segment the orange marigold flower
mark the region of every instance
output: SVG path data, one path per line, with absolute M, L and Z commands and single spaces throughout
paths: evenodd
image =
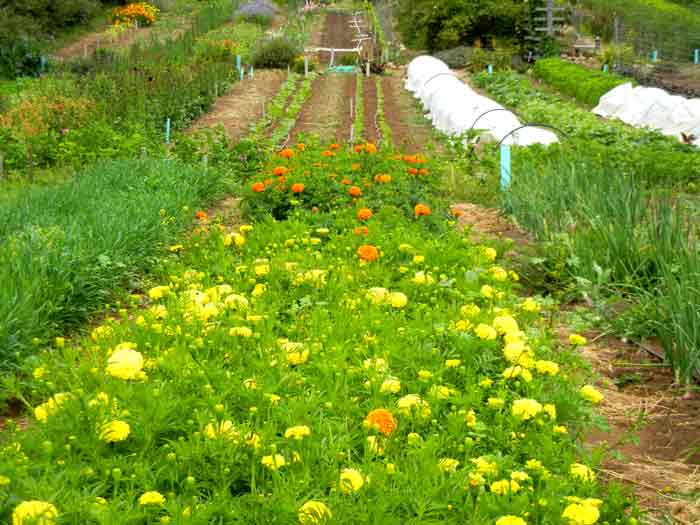
M 376 429 L 386 436 L 390 436 L 397 428 L 397 422 L 389 410 L 385 409 L 377 409 L 370 411 L 365 420 L 365 423 L 372 428 Z
M 417 204 L 414 209 L 414 210 L 416 217 L 423 216 L 427 216 L 431 215 L 431 210 L 427 205 L 423 204 Z
M 340 145 L 336 143 L 334 143 L 329 146 L 329 149 L 333 150 L 337 150 L 340 149 Z
M 356 186 L 351 186 L 349 189 L 349 194 L 354 197 L 359 197 L 362 193 L 362 189 Z
M 358 248 L 357 252 L 360 259 L 368 262 L 375 261 L 379 258 L 379 250 L 375 246 L 371 245 L 363 245 Z
M 367 208 L 363 208 L 358 211 L 357 216 L 358 220 L 363 221 L 367 220 L 373 216 L 373 213 L 371 209 Z
M 351 180 L 346 177 L 341 180 L 340 183 L 344 185 L 349 185 L 351 184 Z
M 299 151 L 305 151 L 306 147 L 307 146 L 303 143 L 300 143 L 296 146 Z
M 257 193 L 261 193 L 265 191 L 265 184 L 261 182 L 254 182 L 251 187 L 252 191 L 256 192 Z
M 367 226 L 361 226 L 360 227 L 356 227 L 353 231 L 354 235 L 361 236 L 366 236 L 369 234 L 369 230 Z
M 359 170 L 361 166 L 359 163 L 354 163 L 352 164 L 351 165 L 351 169 L 354 170 Z
M 408 163 L 415 163 L 416 161 L 416 157 L 411 155 L 405 155 L 403 158 L 404 161 Z
M 332 151 L 328 150 L 324 150 L 321 154 L 322 156 L 327 157 L 331 157 L 335 155 L 336 154 Z
M 426 168 L 422 168 L 419 170 L 419 174 L 422 175 L 427 175 L 429 172 L 430 171 Z
M 359 144 L 354 147 L 354 151 L 357 153 L 360 153 L 365 150 L 365 145 L 363 144 Z
M 278 176 L 282 176 L 288 173 L 289 169 L 283 166 L 276 166 L 273 171 L 274 175 Z
M 373 154 L 377 152 L 377 148 L 375 144 L 369 142 L 365 144 L 365 151 L 369 154 Z
M 385 184 L 391 182 L 392 179 L 390 175 L 386 174 L 377 174 L 379 175 L 375 175 L 374 179 L 376 183 Z
M 207 213 L 201 210 L 199 211 L 197 211 L 195 215 L 197 219 L 201 220 L 205 220 L 208 218 Z
M 303 183 L 293 183 L 291 187 L 291 191 L 294 193 L 300 193 L 304 191 L 305 187 Z
M 294 156 L 294 152 L 292 149 L 286 148 L 287 149 L 283 149 L 280 153 L 280 157 L 281 156 L 288 159 Z
M 423 164 L 427 162 L 427 158 L 425 156 L 418 154 L 416 155 L 415 156 L 415 160 L 414 162 L 418 164 Z
M 413 167 L 407 169 L 407 172 L 412 175 L 416 175 L 418 173 L 418 169 Z

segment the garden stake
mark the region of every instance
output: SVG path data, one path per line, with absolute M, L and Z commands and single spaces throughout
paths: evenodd
M 4 176 L 4 157 L 2 153 L 0 153 L 0 181 Z
M 501 189 L 505 190 L 509 187 L 511 178 L 511 154 L 510 145 L 502 144 L 500 149 L 501 157 Z
M 171 119 L 168 117 L 166 120 L 166 144 L 170 144 L 171 128 Z
M 603 71 L 604 73 L 608 73 L 609 71 L 609 66 L 608 64 L 604 64 L 603 67 Z
M 653 63 L 657 62 L 658 58 L 658 52 L 657 50 L 653 50 L 651 56 L 651 60 Z
M 308 57 L 306 54 L 304 57 L 304 72 L 305 78 L 308 77 L 309 71 L 309 62 Z
M 694 49 L 694 64 L 697 65 L 700 63 L 700 49 Z
M 488 74 L 491 75 L 493 74 L 493 66 L 492 64 L 488 64 Z
M 242 68 L 239 70 L 240 74 L 240 80 L 243 81 L 244 79 L 245 73 L 244 68 Z
M 241 57 L 242 56 L 238 55 L 236 57 L 236 67 L 240 72 L 241 68 Z

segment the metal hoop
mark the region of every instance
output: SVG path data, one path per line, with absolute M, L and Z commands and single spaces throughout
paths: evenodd
M 479 120 L 484 116 L 490 113 L 498 111 L 505 111 L 511 113 L 517 117 L 519 117 L 519 115 L 515 112 L 511 110 L 504 108 L 493 108 L 483 113 L 477 117 L 477 118 L 469 129 L 468 131 L 472 131 Z
M 498 144 L 499 148 L 503 144 L 504 140 L 514 133 L 524 128 L 533 127 L 548 128 L 558 132 L 566 138 L 568 139 L 569 135 L 558 127 L 552 125 L 541 123 L 529 123 L 518 127 L 512 130 L 505 135 Z

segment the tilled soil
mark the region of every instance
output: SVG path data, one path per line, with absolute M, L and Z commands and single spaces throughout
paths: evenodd
M 302 109 L 291 135 L 293 141 L 298 141 L 300 135 L 318 135 L 322 141 L 329 141 L 334 140 L 338 142 L 346 140 L 349 136 L 349 129 L 350 123 L 346 123 L 350 110 L 350 100 L 347 96 L 346 86 L 349 82 L 353 90 L 350 97 L 354 95 L 354 76 L 331 74 L 325 74 L 318 77 L 312 84 L 312 91 L 309 99 Z
M 320 42 L 320 47 L 340 49 L 351 49 L 356 46 L 356 42 L 352 42 L 355 37 L 355 30 L 349 26 L 352 16 L 346 13 L 330 12 L 326 17 L 324 30 Z M 330 52 L 319 52 L 318 55 L 320 63 L 327 64 L 330 62 Z M 336 57 L 336 64 L 340 56 L 338 53 Z
M 415 105 L 409 92 L 404 89 L 402 74 L 396 74 L 382 79 L 382 86 L 384 97 L 384 109 L 385 119 L 392 131 L 393 141 L 397 148 L 408 153 L 422 152 L 430 139 L 430 123 L 425 120 Z
M 376 81 L 374 75 L 369 78 L 365 78 L 363 82 L 363 89 L 364 107 L 365 111 L 364 116 L 364 139 L 372 143 L 377 143 L 379 137 L 379 133 L 377 127 L 377 119 L 376 115 L 377 111 L 377 102 Z
M 253 79 L 247 79 L 234 85 L 228 93 L 218 98 L 210 112 L 198 119 L 192 127 L 191 131 L 206 128 L 212 128 L 222 124 L 227 135 L 232 142 L 242 139 L 248 132 L 252 124 L 262 117 L 263 104 L 267 104 L 275 97 L 286 77 L 286 73 L 278 70 L 259 70 Z

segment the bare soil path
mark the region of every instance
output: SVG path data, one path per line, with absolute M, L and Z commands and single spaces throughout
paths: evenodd
M 431 127 L 429 122 L 423 117 L 422 113 L 414 101 L 411 94 L 403 87 L 404 68 L 392 71 L 392 75 L 382 78 L 382 88 L 384 96 L 384 107 L 385 119 L 392 131 L 394 145 L 400 150 L 409 153 L 424 151 L 431 138 Z
M 374 75 L 369 78 L 364 78 L 363 83 L 364 115 L 364 139 L 372 143 L 376 144 L 379 138 L 379 133 L 377 125 L 377 100 L 376 81 Z
M 275 96 L 286 77 L 286 73 L 278 70 L 261 70 L 256 73 L 254 78 L 235 83 L 228 93 L 218 98 L 211 111 L 196 121 L 190 131 L 206 128 L 211 128 L 221 125 L 232 143 L 242 139 L 248 132 L 252 124 L 262 117 L 263 104 L 268 104 Z
M 322 74 L 312 84 L 312 91 L 309 99 L 302 109 L 291 135 L 293 141 L 298 141 L 300 135 L 317 135 L 323 140 L 327 141 L 334 140 L 338 142 L 349 139 L 349 121 L 350 107 L 349 103 L 354 93 L 355 78 L 351 75 L 329 74 Z M 351 90 L 348 98 L 348 84 Z

